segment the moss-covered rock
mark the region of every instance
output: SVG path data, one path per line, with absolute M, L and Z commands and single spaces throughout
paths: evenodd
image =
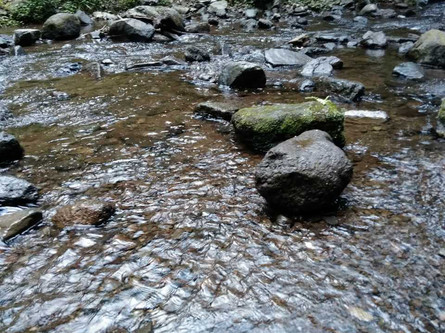
M 445 67 L 445 32 L 440 30 L 432 29 L 423 34 L 417 41 L 408 53 L 408 57 L 415 60 L 420 63 L 441 67 Z
M 261 106 L 242 109 L 235 113 L 232 120 L 235 130 L 241 141 L 243 141 L 256 151 L 264 152 L 281 142 L 309 130 L 316 129 L 327 131 L 337 145 L 343 146 L 345 141 L 343 133 L 344 125 L 344 114 L 339 110 L 335 104 L 329 101 L 318 100 L 297 104 L 278 104 L 266 106 Z
M 442 103 L 438 113 L 437 126 L 437 127 L 436 131 L 439 136 L 445 138 L 445 97 L 443 100 L 442 98 Z

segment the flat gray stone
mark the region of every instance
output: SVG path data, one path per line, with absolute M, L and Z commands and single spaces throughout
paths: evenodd
M 34 209 L 26 209 L 24 210 L 5 215 L 0 216 L 0 240 L 5 241 L 29 229 L 39 223 L 42 219 L 42 212 L 38 210 Z
M 265 51 L 265 58 L 268 63 L 274 66 L 296 66 L 301 67 L 303 66 L 313 59 L 302 52 L 296 52 L 291 50 L 283 49 L 270 49 Z

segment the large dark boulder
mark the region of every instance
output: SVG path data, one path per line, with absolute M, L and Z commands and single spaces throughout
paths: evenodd
M 80 34 L 81 27 L 81 23 L 79 19 L 76 15 L 67 13 L 60 13 L 54 15 L 47 19 L 43 26 L 42 33 L 42 38 L 46 39 L 57 40 L 68 40 L 77 38 Z
M 259 192 L 273 208 L 285 213 L 292 214 L 319 213 L 331 206 L 339 196 L 351 179 L 353 171 L 352 165 L 342 150 L 333 143 L 330 136 L 325 132 L 318 130 L 311 130 L 277 145 L 268 152 L 256 169 L 255 175 L 257 188 Z
M 421 36 L 413 46 L 408 53 L 408 57 L 420 63 L 434 66 L 443 67 L 445 68 L 445 32 L 443 31 L 433 29 L 421 35 Z
M 138 6 L 129 10 L 123 14 L 123 17 L 137 19 L 152 24 L 155 28 L 168 31 L 173 30 L 184 31 L 185 29 L 184 22 L 182 16 L 174 9 L 169 7 L 157 6 Z
M 68 226 L 79 225 L 93 225 L 95 226 L 103 224 L 108 221 L 115 211 L 114 205 L 110 203 L 100 201 L 88 200 L 83 200 L 70 205 L 66 206 L 60 208 L 53 217 L 52 220 L 56 227 L 61 229 Z
M 322 101 L 313 101 L 297 104 L 278 104 L 245 108 L 240 110 L 233 115 L 232 122 L 236 133 L 241 141 L 245 142 L 249 146 L 256 151 L 264 152 L 279 143 L 303 132 L 314 129 L 318 129 L 326 131 L 333 137 L 335 142 L 340 146 L 344 145 L 345 140 L 343 135 L 344 123 L 344 115 L 333 102 L 320 100 Z
M 30 183 L 25 180 L 21 179 L 11 176 L 0 176 L 0 205 L 17 205 L 31 203 L 35 203 L 38 199 L 38 189 L 34 185 Z
M 115 21 L 110 25 L 109 34 L 112 38 L 123 39 L 136 42 L 149 42 L 152 38 L 155 32 L 154 28 L 151 24 L 145 23 L 139 20 L 135 19 L 129 18 Z
M 255 88 L 263 88 L 266 83 L 266 75 L 264 71 L 261 66 L 255 63 L 241 61 L 239 62 L 230 62 L 226 64 L 223 68 L 219 78 L 219 83 L 222 85 L 226 85 L 236 89 Z
M 42 212 L 38 210 L 32 209 L 27 209 L 19 211 L 13 213 L 0 216 L 0 240 L 5 241 L 29 229 L 34 226 L 42 220 Z
M 11 135 L 4 132 L 0 132 L 0 166 L 4 166 L 14 161 L 21 159 L 23 156 L 24 151 L 23 149 L 15 137 Z

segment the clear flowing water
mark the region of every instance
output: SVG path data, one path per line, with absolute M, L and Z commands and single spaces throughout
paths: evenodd
M 414 83 L 391 77 L 392 68 L 403 60 L 392 47 L 380 58 L 361 49 L 338 49 L 332 52 L 343 60 L 346 68 L 335 72 L 335 76 L 364 82 L 368 92 L 360 105 L 342 105 L 351 109 L 385 110 L 392 118 L 386 123 L 360 119 L 346 121 L 347 154 L 354 162 L 354 178 L 343 194 L 340 210 L 308 219 L 285 219 L 268 212 L 254 185 L 253 170 L 262 157 L 248 151 L 238 143 L 225 122 L 199 120 L 192 115 L 195 104 L 207 100 L 229 101 L 248 106 L 266 102 L 298 102 L 310 95 L 298 93 L 296 69 L 268 69 L 268 87 L 255 93 L 221 90 L 210 82 L 229 55 L 216 55 L 210 64 L 182 65 L 126 72 L 125 65 L 159 59 L 167 55 L 181 56 L 184 45 L 200 43 L 218 54 L 232 52 L 235 60 L 269 47 L 279 46 L 296 34 L 291 29 L 269 32 L 243 33 L 228 27 L 206 36 L 182 36 L 180 41 L 168 44 L 122 44 L 86 40 L 28 48 L 28 56 L 0 59 L 1 105 L 13 115 L 0 125 L 19 139 L 26 151 L 26 158 L 7 172 L 26 178 L 40 187 L 45 218 L 39 227 L 0 247 L 0 331 L 7 332 L 236 332 L 438 332 L 445 330 L 444 273 L 445 141 L 434 138 L 429 131 L 435 124 L 438 98 L 445 96 L 445 71 L 426 68 L 428 80 Z M 51 218 L 57 208 L 85 197 L 114 202 L 118 209 L 111 221 L 102 227 L 69 228 L 61 232 L 52 227 Z M 399 20 L 397 25 L 383 21 L 375 23 L 390 35 L 404 36 L 411 31 L 423 31 L 443 19 L 444 4 L 430 6 L 422 17 Z M 332 25 L 314 20 L 312 30 L 339 31 L 358 36 L 364 32 L 345 22 Z M 95 79 L 93 62 L 111 59 L 101 79 Z

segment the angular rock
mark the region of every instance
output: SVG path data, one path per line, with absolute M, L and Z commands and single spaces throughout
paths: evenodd
M 40 39 L 41 34 L 40 30 L 36 29 L 18 29 L 14 31 L 14 41 L 15 45 L 24 46 L 30 46 Z
M 299 86 L 299 91 L 304 92 L 312 92 L 315 88 L 315 82 L 311 80 L 307 79 L 303 81 L 302 81 Z
M 386 47 L 388 43 L 387 38 L 384 32 L 379 32 L 367 31 L 363 36 L 361 42 L 361 44 L 365 47 L 372 49 L 377 49 L 384 48 Z
M 421 36 L 417 41 L 412 48 L 408 53 L 408 57 L 420 63 L 445 68 L 445 32 L 443 31 L 433 29 L 421 35 Z
M 258 10 L 255 8 L 249 8 L 251 9 L 246 9 L 244 13 L 244 16 L 248 18 L 255 19 L 258 14 Z
M 4 166 L 14 161 L 21 159 L 23 156 L 24 151 L 23 149 L 15 137 L 11 135 L 4 132 L 0 132 L 0 166 Z
M 266 83 L 266 75 L 264 71 L 261 66 L 255 63 L 241 61 L 239 62 L 230 62 L 225 65 L 222 70 L 221 74 L 219 78 L 219 84 L 228 86 L 232 88 L 238 89 L 255 88 L 263 88 Z
M 150 24 L 134 19 L 128 18 L 115 21 L 110 25 L 109 34 L 112 38 L 118 38 L 136 42 L 149 42 L 152 38 L 155 32 L 154 27 Z
M 348 100 L 353 101 L 357 101 L 364 95 L 365 89 L 364 85 L 359 82 L 327 77 L 321 77 L 318 79 L 317 86 L 321 89 L 336 94 Z
M 393 75 L 402 77 L 407 79 L 414 80 L 420 80 L 424 78 L 424 72 L 422 68 L 422 67 L 415 63 L 411 62 L 406 62 L 398 65 L 393 69 Z
M 285 213 L 296 214 L 318 213 L 330 208 L 350 181 L 353 173 L 352 163 L 348 159 L 343 151 L 333 143 L 328 133 L 318 130 L 312 130 L 281 143 L 268 151 L 264 158 L 257 167 L 255 172 L 256 186 L 259 192 L 267 201 L 271 207 Z
M 227 1 L 223 1 L 217 1 L 210 4 L 208 8 L 208 12 L 211 14 L 214 14 L 219 17 L 225 17 L 227 13 L 227 9 L 228 5 Z
M 34 185 L 30 183 L 25 180 L 21 179 L 11 176 L 0 176 L 0 205 L 17 205 L 31 203 L 35 203 L 38 199 L 38 189 Z
M 210 61 L 210 54 L 205 50 L 201 48 L 194 46 L 188 46 L 185 52 L 185 60 L 191 62 L 199 62 Z
M 280 142 L 309 130 L 318 129 L 326 131 L 333 137 L 336 144 L 343 146 L 345 140 L 343 135 L 344 121 L 344 115 L 331 101 L 311 101 L 298 104 L 277 104 L 265 106 L 260 106 L 242 109 L 235 113 L 232 118 L 232 123 L 239 139 L 256 151 L 264 152 Z
M 78 18 L 81 24 L 81 25 L 86 26 L 91 25 L 95 22 L 89 17 L 91 16 L 88 15 L 84 12 L 80 10 L 77 10 L 75 14 Z
M 310 39 L 309 35 L 305 34 L 302 34 L 298 36 L 289 41 L 288 44 L 290 44 L 297 47 L 302 47 L 306 46 L 310 43 Z
M 159 6 L 138 6 L 129 10 L 123 14 L 123 17 L 128 18 L 138 19 L 151 24 L 157 29 L 169 31 L 174 30 L 181 31 L 185 30 L 183 19 L 182 17 L 175 9 L 167 7 Z
M 5 241 L 20 234 L 34 226 L 39 223 L 42 219 L 42 212 L 38 210 L 32 209 L 27 209 L 19 211 L 9 214 L 0 216 L 0 240 Z
M 230 121 L 234 113 L 238 111 L 239 107 L 229 103 L 223 102 L 218 102 L 209 101 L 198 104 L 195 109 L 193 113 L 206 117 L 222 119 Z
M 78 38 L 80 34 L 81 26 L 80 21 L 76 15 L 67 13 L 60 13 L 52 16 L 46 20 L 43 26 L 42 31 L 42 38 L 46 39 L 57 40 L 66 40 Z
M 265 57 L 267 62 L 274 66 L 295 66 L 302 67 L 307 63 L 313 59 L 304 53 L 300 51 L 301 52 L 295 52 L 290 50 L 284 49 L 270 49 L 265 51 Z
M 409 41 L 401 44 L 398 50 L 398 53 L 401 54 L 405 54 L 409 52 L 411 50 L 414 45 L 414 43 L 410 41 Z
M 185 31 L 189 33 L 209 33 L 210 31 L 210 27 L 209 23 L 205 22 L 201 22 L 203 23 L 199 23 L 191 24 L 185 27 Z
M 115 208 L 113 204 L 100 201 L 87 200 L 77 202 L 72 205 L 65 206 L 57 210 L 56 214 L 53 216 L 52 220 L 56 227 L 61 229 L 68 226 L 79 225 L 93 225 L 95 226 L 103 224 L 114 214 Z
M 359 15 L 364 16 L 368 16 L 372 15 L 372 14 L 377 12 L 378 8 L 379 7 L 375 4 L 367 4 L 367 5 L 363 7 L 359 13 Z
M 302 75 L 307 77 L 320 76 L 330 76 L 332 73 L 334 68 L 339 69 L 343 67 L 343 62 L 337 57 L 332 56 L 330 57 L 320 57 L 312 60 L 305 65 L 304 66 L 301 72 Z

